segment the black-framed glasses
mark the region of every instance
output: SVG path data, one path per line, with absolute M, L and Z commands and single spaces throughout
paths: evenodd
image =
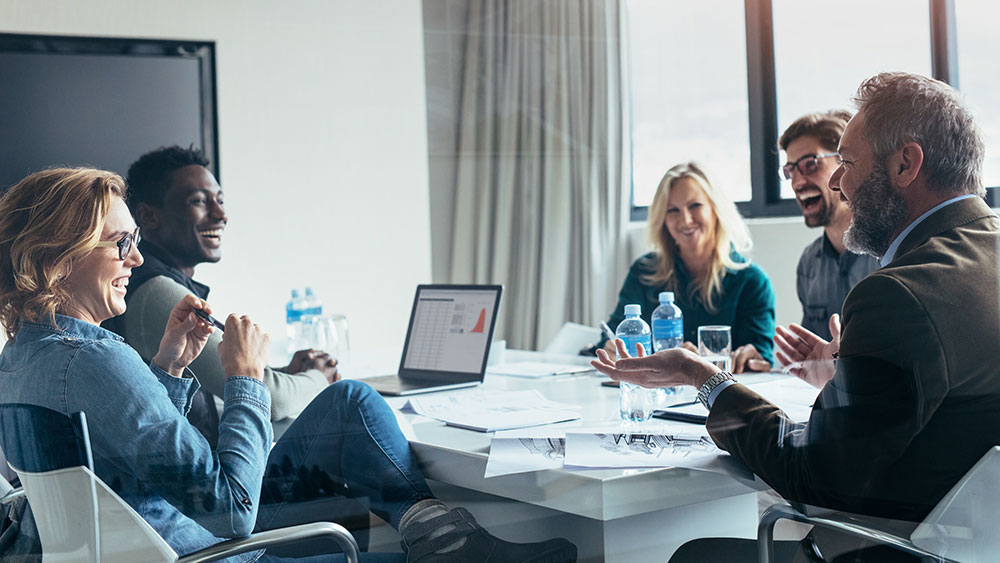
M 786 180 L 790 180 L 792 175 L 793 170 L 797 168 L 803 175 L 810 175 L 814 173 L 818 170 L 818 160 L 823 158 L 840 157 L 838 152 L 818 154 L 808 154 L 801 157 L 794 162 L 787 162 L 781 169 Z
M 131 252 L 133 247 L 137 246 L 141 239 L 140 234 L 140 229 L 138 226 L 133 233 L 126 234 L 117 241 L 104 241 L 98 242 L 96 246 L 103 247 L 117 247 L 119 259 L 123 261 L 127 259 Z

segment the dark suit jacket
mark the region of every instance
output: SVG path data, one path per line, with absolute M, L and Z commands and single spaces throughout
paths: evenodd
M 850 292 L 844 304 L 840 357 L 834 378 L 822 389 L 806 426 L 792 424 L 780 410 L 743 385 L 732 385 L 718 395 L 708 419 L 708 429 L 719 446 L 736 456 L 786 499 L 850 512 L 918 522 L 992 445 L 1000 444 L 1000 284 L 998 280 L 999 220 L 980 198 L 971 198 L 950 204 L 924 220 L 904 240 L 891 264 L 870 274 Z

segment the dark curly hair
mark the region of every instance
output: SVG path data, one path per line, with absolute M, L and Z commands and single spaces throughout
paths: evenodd
M 170 188 L 170 176 L 177 169 L 191 165 L 209 166 L 209 161 L 202 150 L 191 145 L 187 149 L 173 144 L 173 146 L 159 148 L 144 154 L 129 167 L 127 174 L 127 181 L 130 196 L 128 202 L 129 209 L 135 216 L 135 208 L 141 202 L 157 207 L 162 206 L 165 193 Z

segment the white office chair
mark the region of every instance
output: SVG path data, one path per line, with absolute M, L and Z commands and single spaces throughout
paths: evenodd
M 559 330 L 542 352 L 553 354 L 579 355 L 580 350 L 587 346 L 596 344 L 601 339 L 601 331 L 597 328 L 571 322 L 566 322 Z
M 139 561 L 154 563 L 204 563 L 251 551 L 315 537 L 330 537 L 339 544 L 349 563 L 358 563 L 358 547 L 350 533 L 340 525 L 327 522 L 319 522 L 266 531 L 241 538 L 224 541 L 180 558 L 144 519 L 94 474 L 84 413 L 75 413 L 72 427 L 65 415 L 36 406 L 16 405 L 30 409 L 32 417 L 49 432 L 57 425 L 66 425 L 78 444 L 48 444 L 33 451 L 10 453 L 11 458 L 35 466 L 56 465 L 50 469 L 42 471 L 25 471 L 10 463 L 20 480 L 38 528 L 44 563 L 133 563 Z M 67 467 L 64 461 L 74 457 L 77 463 Z M 52 438 L 51 433 L 32 434 Z M 9 409 L 12 405 L 2 405 L 0 411 Z M 66 429 L 55 432 L 65 436 Z
M 997 525 L 1000 520 L 1000 458 L 1000 446 L 994 446 L 981 459 L 949 492 L 911 534 L 907 539 L 837 514 L 821 517 L 808 516 L 789 506 L 782 504 L 772 505 L 762 514 L 758 529 L 759 562 L 772 563 L 774 559 L 773 536 L 775 523 L 782 518 L 836 530 L 843 533 L 893 547 L 919 557 L 925 557 L 945 563 L 984 563 L 996 561 L 1000 548 L 1000 530 Z

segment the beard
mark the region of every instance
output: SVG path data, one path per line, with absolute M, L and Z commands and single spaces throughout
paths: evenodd
M 849 203 L 853 216 L 850 226 L 845 233 L 843 241 L 846 248 L 854 253 L 870 255 L 877 258 L 883 257 L 891 242 L 890 238 L 906 218 L 907 212 L 905 203 L 892 186 L 885 165 L 877 162 L 870 174 L 858 188 Z

